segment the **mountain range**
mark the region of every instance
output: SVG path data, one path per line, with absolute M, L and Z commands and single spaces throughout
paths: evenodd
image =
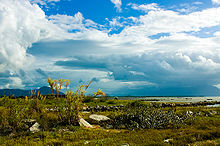
M 23 96 L 30 96 L 31 94 L 31 90 L 14 89 L 13 89 L 0 89 L 0 96 L 5 96 L 3 95 L 7 96 L 11 96 L 12 95 L 16 97 Z M 46 95 L 51 94 L 51 90 L 50 87 L 44 86 L 38 89 L 33 90 L 35 93 L 35 95 L 38 94 L 38 91 L 40 95 Z M 59 92 L 60 96 L 61 95 L 65 93 Z M 56 94 L 56 92 L 54 89 L 54 93 Z

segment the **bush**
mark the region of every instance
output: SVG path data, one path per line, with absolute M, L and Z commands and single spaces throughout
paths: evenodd
M 59 122 L 57 114 L 56 114 L 53 112 L 50 112 L 46 113 L 42 113 L 37 120 L 41 126 L 41 127 L 43 130 L 47 130 L 51 129 L 55 127 L 59 124 Z
M 92 96 L 85 96 L 83 100 L 83 103 L 87 103 L 92 102 L 94 101 L 94 97 Z
M 18 132 L 22 131 L 27 130 L 28 127 L 22 122 L 26 115 L 25 113 L 25 109 L 18 106 L 13 106 L 7 109 L 1 108 L 0 111 L 0 134 L 2 135 L 6 135 L 11 133 L 12 132 Z
M 109 99 L 105 96 L 101 96 L 100 98 L 99 96 L 99 101 L 101 102 L 105 102 Z
M 116 128 L 125 128 L 130 130 L 137 129 L 151 129 L 149 128 L 156 129 L 179 128 L 183 126 L 183 125 L 190 124 L 194 118 L 194 117 L 195 116 L 186 114 L 179 115 L 175 114 L 172 110 L 167 111 L 163 111 L 159 109 L 153 108 L 151 108 L 145 105 L 141 105 L 141 103 L 135 102 L 128 105 L 125 109 L 125 113 L 114 118 L 112 122 L 113 127 Z

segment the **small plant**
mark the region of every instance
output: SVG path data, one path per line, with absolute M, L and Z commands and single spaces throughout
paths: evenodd
M 11 133 L 12 132 L 14 133 L 19 132 L 24 130 L 28 130 L 25 128 L 27 128 L 25 124 L 21 121 L 27 116 L 25 110 L 25 108 L 17 105 L 12 105 L 9 107 L 4 109 L 0 109 L 0 135 L 6 135 Z
M 58 99 L 59 91 L 59 86 L 57 80 L 54 80 L 54 85 L 56 92 L 57 97 Z
M 50 78 L 48 78 L 48 82 L 50 86 L 52 95 L 54 95 L 54 87 L 55 85 L 54 80 L 53 80 Z
M 60 79 L 57 81 L 58 80 L 53 80 L 50 78 L 48 78 L 48 82 L 51 88 L 52 95 L 54 95 L 54 91 L 53 93 L 55 87 L 57 99 L 59 97 L 59 93 L 62 88 L 63 87 L 65 82 L 66 82 L 66 91 L 67 89 L 69 84 L 69 80 L 66 80 Z
M 67 91 L 66 98 L 66 105 L 60 107 L 59 110 L 58 114 L 59 120 L 60 120 L 62 124 L 66 125 L 67 124 L 71 124 L 76 125 L 78 120 L 78 119 L 77 102 L 74 96 L 74 93 L 71 91 Z
M 59 93 L 63 86 L 64 86 L 64 82 L 66 82 L 66 80 L 60 79 L 57 81 L 59 82 L 58 86 L 57 97 L 59 96 Z
M 68 79 L 65 80 L 66 84 L 66 91 L 67 93 L 68 89 L 69 84 L 70 84 Z
M 70 90 L 68 90 L 69 80 L 63 80 L 66 81 L 66 87 L 67 91 L 66 94 L 66 106 L 59 108 L 59 117 L 62 122 L 62 123 L 66 123 L 76 125 L 78 124 L 79 120 L 81 117 L 80 111 L 81 111 L 84 105 L 83 102 L 86 96 L 85 97 L 85 93 L 88 88 L 92 82 L 92 80 L 86 85 L 82 85 L 74 92 Z M 99 89 L 98 91 L 94 93 L 95 96 L 99 96 L 100 95 L 104 96 L 106 94 Z
M 98 89 L 96 93 L 95 91 L 93 94 L 95 97 L 100 96 L 105 96 L 105 93 L 100 89 Z
M 36 90 L 32 90 L 31 88 L 31 94 L 30 92 L 31 96 L 30 94 L 31 99 L 35 94 L 36 96 Z

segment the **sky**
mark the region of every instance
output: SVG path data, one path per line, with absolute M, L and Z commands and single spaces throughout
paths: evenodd
M 44 86 L 48 86 L 47 78 L 57 79 L 62 78 L 70 80 L 70 87 L 73 91 L 80 85 L 85 84 L 93 80 L 88 92 L 94 91 L 100 88 L 108 95 L 115 96 L 209 96 L 220 95 L 220 0 L 105 0 L 0 0 L 0 89 L 10 88 L 25 89 L 35 89 Z

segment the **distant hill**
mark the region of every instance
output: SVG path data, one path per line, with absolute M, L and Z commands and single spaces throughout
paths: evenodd
M 14 89 L 13 89 L 0 89 L 0 96 L 6 95 L 7 96 L 14 95 L 15 97 L 24 96 L 30 96 L 31 94 L 31 90 Z M 39 90 L 39 94 L 44 95 L 46 95 L 51 94 L 51 90 L 50 87 L 44 86 L 38 89 L 33 90 L 37 92 L 36 93 L 35 96 L 38 92 Z M 65 93 L 59 92 L 60 95 L 63 94 Z M 56 94 L 56 92 L 54 89 L 54 93 Z

